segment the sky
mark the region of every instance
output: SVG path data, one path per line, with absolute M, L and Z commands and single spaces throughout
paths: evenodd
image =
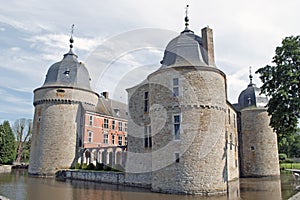
M 283 38 L 293 35 L 299 35 L 300 0 L 254 0 L 250 1 L 232 0 L 214 0 L 210 1 L 188 0 L 126 0 L 114 0 L 110 1 L 96 0 L 75 1 L 71 0 L 53 0 L 49 1 L 31 0 L 11 0 L 1 4 L 0 10 L 0 122 L 8 119 L 11 123 L 20 118 L 33 118 L 33 90 L 42 86 L 48 69 L 54 63 L 60 61 L 69 50 L 69 41 L 72 24 L 75 24 L 73 36 L 74 40 L 74 51 L 90 72 L 92 89 L 99 93 L 107 90 L 113 99 L 126 102 L 127 98 L 125 89 L 133 86 L 145 79 L 147 75 L 160 67 L 164 49 L 170 40 L 178 35 L 184 28 L 185 5 L 189 4 L 190 29 L 201 36 L 201 29 L 208 26 L 214 30 L 215 59 L 217 67 L 227 75 L 228 96 L 229 102 L 236 103 L 241 90 L 245 90 L 249 82 L 249 66 L 252 66 L 253 73 L 259 68 L 272 63 L 272 58 L 275 53 L 275 48 L 280 45 Z M 254 82 L 259 86 L 261 85 L 257 73 L 254 77 Z

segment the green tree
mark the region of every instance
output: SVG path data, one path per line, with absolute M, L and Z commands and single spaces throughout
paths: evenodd
M 282 45 L 276 48 L 275 55 L 272 60 L 273 66 L 268 65 L 264 67 L 257 70 L 256 73 L 260 73 L 260 78 L 263 84 L 261 88 L 262 93 L 266 94 L 269 98 L 268 107 L 268 112 L 271 117 L 270 125 L 277 131 L 279 142 L 284 135 L 296 133 L 297 129 L 298 121 L 300 110 L 300 36 L 291 36 L 284 39 L 283 38 Z
M 4 121 L 3 124 L 0 124 L 0 134 L 1 138 L 0 143 L 0 163 L 3 164 L 12 164 L 16 156 L 16 145 L 14 135 L 8 121 Z

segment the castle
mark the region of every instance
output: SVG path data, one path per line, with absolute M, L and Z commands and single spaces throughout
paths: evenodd
M 206 27 L 202 29 L 201 37 L 189 29 L 189 20 L 186 15 L 185 22 L 185 29 L 175 38 L 170 41 L 165 50 L 161 66 L 158 70 L 148 75 L 145 81 L 127 90 L 128 94 L 128 111 L 118 102 L 107 105 L 106 93 L 102 96 L 91 90 L 89 74 L 85 66 L 77 61 L 77 57 L 72 50 L 72 37 L 69 53 L 65 54 L 63 60 L 51 66 L 48 71 L 44 85 L 34 91 L 34 103 L 35 109 L 31 152 L 29 170 L 30 175 L 51 175 L 57 170 L 68 167 L 87 158 L 99 162 L 112 165 L 122 163 L 126 171 L 125 175 L 127 183 L 134 185 L 143 185 L 149 187 L 152 191 L 168 193 L 201 194 L 205 195 L 226 193 L 228 182 L 243 177 L 279 176 L 279 167 L 277 137 L 269 125 L 269 117 L 265 107 L 268 100 L 252 82 L 252 78 L 250 74 L 250 82 L 246 89 L 240 93 L 237 104 L 231 104 L 227 98 L 227 91 L 226 74 L 217 68 L 215 63 L 213 37 L 212 29 Z M 91 145 L 89 134 L 92 130 L 84 127 L 88 124 L 92 126 L 91 118 L 102 117 L 100 122 L 107 125 L 94 130 L 95 134 L 105 134 L 108 129 L 112 129 L 113 121 L 117 120 L 125 125 L 128 119 L 128 127 L 125 133 L 115 133 L 124 136 L 121 145 L 95 146 Z M 127 154 L 117 158 L 116 152 L 119 147 L 121 154 Z M 93 156 L 85 155 L 89 147 Z M 105 148 L 114 149 L 110 155 Z M 106 137 L 112 137 L 114 132 L 109 132 Z M 119 115 L 120 109 L 125 114 Z M 126 166 L 124 161 L 126 157 Z

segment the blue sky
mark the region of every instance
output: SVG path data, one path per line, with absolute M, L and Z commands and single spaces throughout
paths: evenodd
M 14 121 L 19 118 L 33 118 L 32 102 L 34 89 L 42 86 L 47 70 L 52 64 L 61 60 L 63 56 L 68 50 L 68 41 L 70 34 L 71 25 L 75 23 L 74 38 L 74 50 L 80 61 L 84 61 L 92 79 L 92 88 L 98 92 L 109 91 L 112 98 L 126 102 L 125 88 L 133 86 L 145 78 L 148 73 L 158 68 L 163 55 L 163 50 L 169 41 L 185 28 L 183 23 L 185 5 L 189 4 L 190 29 L 194 30 L 196 34 L 200 34 L 200 29 L 208 25 L 214 30 L 215 56 L 218 68 L 226 73 L 228 86 L 228 98 L 232 103 L 236 102 L 239 94 L 248 85 L 248 67 L 252 66 L 254 71 L 259 68 L 271 63 L 276 48 L 284 37 L 292 35 L 299 35 L 300 0 L 275 0 L 271 1 L 263 0 L 242 1 L 238 0 L 218 0 L 210 1 L 188 0 L 167 0 L 163 1 L 155 0 L 150 1 L 142 0 L 121 0 L 115 1 L 93 0 L 80 1 L 62 0 L 43 1 L 33 0 L 11 0 L 1 4 L 0 13 L 0 122 L 4 120 Z M 253 80 L 260 86 L 259 80 L 256 75 Z

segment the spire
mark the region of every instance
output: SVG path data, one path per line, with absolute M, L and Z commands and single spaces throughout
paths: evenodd
M 188 12 L 189 5 L 186 5 L 185 10 L 186 10 L 185 13 L 185 19 L 184 17 L 185 25 L 185 30 L 181 33 L 186 32 L 192 32 L 191 29 L 190 31 L 188 27 L 189 25 L 188 21 L 189 23 Z
M 72 50 L 74 41 L 73 36 L 74 30 L 74 26 L 76 25 L 72 24 L 71 29 L 71 33 L 69 41 L 70 43 L 69 48 L 70 46 L 70 48 L 69 52 L 64 55 L 65 58 L 67 55 L 75 56 L 77 59 L 77 55 L 74 54 Z
M 73 47 L 74 39 L 73 38 L 74 26 L 76 25 L 72 24 L 71 29 L 71 34 L 69 42 L 70 40 L 70 49 L 74 48 Z
M 249 76 L 250 82 L 248 86 L 250 86 L 248 87 L 255 85 L 252 83 L 253 75 L 252 77 L 251 65 L 249 68 Z

